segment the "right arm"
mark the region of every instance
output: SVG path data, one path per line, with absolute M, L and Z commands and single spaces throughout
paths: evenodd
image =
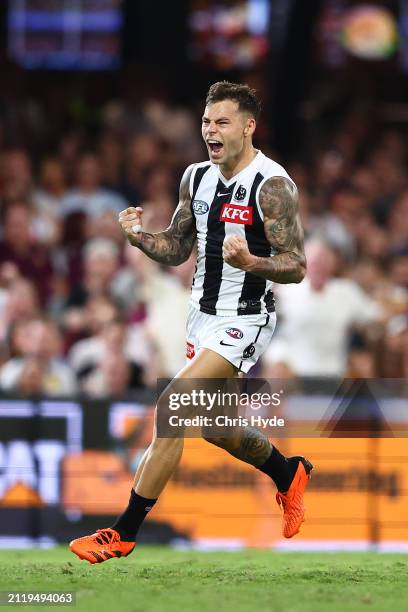
M 136 246 L 152 259 L 162 264 L 176 266 L 187 260 L 192 251 L 196 237 L 196 231 L 194 219 L 191 209 L 191 199 L 189 187 L 193 166 L 189 166 L 183 175 L 180 185 L 179 202 L 174 214 L 170 226 L 165 230 L 154 234 L 141 231 L 135 234 L 131 227 L 141 224 L 142 209 L 130 207 L 119 214 L 119 222 L 131 245 Z

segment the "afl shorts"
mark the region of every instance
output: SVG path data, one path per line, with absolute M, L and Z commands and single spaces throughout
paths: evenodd
M 246 374 L 255 364 L 270 344 L 276 324 L 276 312 L 236 316 L 217 316 L 204 313 L 190 304 L 187 321 L 187 360 L 192 359 L 201 348 L 207 348 L 219 354 Z

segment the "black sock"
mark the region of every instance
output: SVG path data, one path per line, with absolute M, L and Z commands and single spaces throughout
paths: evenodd
M 137 533 L 143 521 L 156 502 L 156 499 L 147 499 L 137 494 L 132 487 L 132 489 L 128 505 L 126 509 L 118 518 L 112 527 L 114 529 L 120 534 L 122 540 L 127 541 L 135 541 Z
M 276 447 L 273 447 L 271 454 L 264 464 L 258 467 L 258 469 L 269 476 L 276 484 L 278 491 L 282 492 L 286 492 L 289 488 L 297 469 L 299 462 L 299 457 L 286 458 L 280 453 Z

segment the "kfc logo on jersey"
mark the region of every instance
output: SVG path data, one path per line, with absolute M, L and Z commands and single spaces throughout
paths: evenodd
M 234 205 L 230 203 L 227 203 L 223 205 L 220 216 L 220 221 L 239 224 L 252 225 L 253 219 L 253 207 L 245 207 L 237 205 Z
M 243 333 L 240 329 L 236 328 L 230 328 L 226 330 L 226 332 L 230 337 L 238 339 L 242 339 L 243 335 Z

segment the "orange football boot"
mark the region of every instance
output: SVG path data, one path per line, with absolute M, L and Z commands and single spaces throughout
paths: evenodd
M 291 484 L 287 492 L 283 493 L 279 492 L 276 495 L 276 499 L 280 507 L 283 508 L 283 536 L 286 538 L 291 538 L 299 532 L 301 524 L 304 520 L 305 510 L 303 500 L 303 495 L 310 477 L 313 466 L 308 460 L 303 457 L 295 457 L 300 460 L 298 466 Z
M 129 555 L 135 547 L 136 543 L 132 542 L 122 541 L 119 533 L 115 530 L 111 528 L 99 529 L 96 533 L 73 540 L 69 546 L 72 552 L 76 554 L 81 560 L 88 560 L 91 564 L 100 563 L 115 557 L 124 557 Z

